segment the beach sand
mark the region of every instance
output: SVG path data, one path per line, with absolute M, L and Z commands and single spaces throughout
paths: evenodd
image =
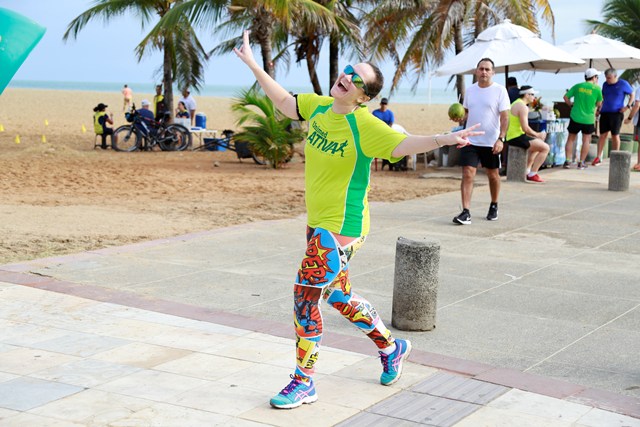
M 0 168 L 0 264 L 132 243 L 260 220 L 287 218 L 304 213 L 303 162 L 297 155 L 283 170 L 273 170 L 246 159 L 240 163 L 233 152 L 212 152 L 208 151 L 119 153 L 108 150 L 94 149 L 93 109 L 100 101 L 108 105 L 115 118 L 115 127 L 125 124 L 120 93 L 109 93 L 19 89 L 6 89 L 0 101 Z M 444 179 L 419 179 L 432 170 L 419 161 L 417 171 L 401 172 L 373 171 L 370 201 L 395 201 L 416 198 L 447 191 L 459 191 L 459 181 Z M 390 103 L 397 121 L 411 133 L 430 134 L 448 131 L 454 123 L 448 120 L 446 105 L 415 105 Z M 198 111 L 207 114 L 207 128 L 238 130 L 230 109 L 231 99 L 196 96 Z M 153 95 L 133 93 L 137 106 L 143 98 L 151 100 Z M 305 230 L 291 230 L 303 234 Z M 452 216 L 458 207 L 452 207 Z

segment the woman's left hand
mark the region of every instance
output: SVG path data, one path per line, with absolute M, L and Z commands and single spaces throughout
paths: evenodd
M 468 140 L 468 137 L 473 136 L 482 135 L 486 132 L 477 130 L 480 126 L 480 122 L 470 127 L 450 134 L 452 138 L 451 143 L 446 145 L 456 145 L 458 149 L 470 144 L 472 143 Z

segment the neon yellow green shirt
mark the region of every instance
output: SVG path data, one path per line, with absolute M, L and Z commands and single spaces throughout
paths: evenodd
M 570 99 L 573 98 L 574 103 L 570 114 L 570 118 L 577 123 L 586 124 L 594 124 L 596 119 L 595 114 L 597 103 L 603 101 L 602 89 L 597 85 L 588 81 L 586 81 L 575 85 L 566 92 L 566 97 Z
M 406 137 L 372 115 L 366 107 L 362 107 L 349 114 L 337 114 L 332 111 L 333 98 L 319 96 L 315 94 L 299 94 L 297 98 L 298 111 L 302 118 L 309 121 L 309 131 L 305 146 L 305 196 L 309 227 L 320 227 L 345 236 L 358 237 L 368 234 L 370 222 L 367 196 L 370 188 L 370 175 L 371 163 L 374 158 L 388 159 L 394 162 L 401 159 L 392 157 L 392 152 Z
M 517 138 L 525 133 L 521 126 L 520 117 L 513 114 L 510 108 L 509 113 L 509 123 L 506 135 L 506 141 Z M 525 104 L 522 98 L 517 98 L 511 105 L 512 108 L 516 103 L 521 103 Z

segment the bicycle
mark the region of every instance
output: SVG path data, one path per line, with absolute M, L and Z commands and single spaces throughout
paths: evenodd
M 236 153 L 239 160 L 246 158 L 252 158 L 255 163 L 259 165 L 264 165 L 268 162 L 265 157 L 253 151 L 249 142 L 245 141 L 238 141 L 233 138 L 234 131 L 230 130 L 225 130 L 221 133 L 225 136 L 222 138 L 204 138 L 204 144 L 196 150 L 203 150 L 216 151 L 220 148 L 227 149 Z M 293 147 L 291 147 L 290 154 L 285 161 L 290 161 L 293 156 Z
M 114 132 L 112 145 L 114 150 L 122 152 L 131 152 L 137 150 L 142 150 L 151 151 L 157 145 L 163 151 L 182 151 L 191 145 L 191 134 L 187 128 L 178 124 L 167 124 L 170 113 L 166 112 L 163 118 L 159 121 L 152 120 L 142 117 L 137 111 L 134 104 L 131 111 L 125 114 L 127 120 L 132 125 L 124 125 L 117 128 Z

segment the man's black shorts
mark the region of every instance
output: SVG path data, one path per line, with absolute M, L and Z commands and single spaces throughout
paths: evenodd
M 483 146 L 467 145 L 460 149 L 460 166 L 469 166 L 477 168 L 480 162 L 485 169 L 495 169 L 500 168 L 500 154 L 496 155 L 492 153 L 493 148 Z
M 534 139 L 535 138 L 525 135 L 527 134 L 523 134 L 506 142 L 511 146 L 515 146 L 527 149 L 530 147 L 530 141 Z
M 571 134 L 577 134 L 581 132 L 586 135 L 593 134 L 595 131 L 595 124 L 584 124 L 576 122 L 571 118 L 568 128 L 568 132 Z
M 610 112 L 606 113 L 601 113 L 600 118 L 600 132 L 602 133 L 609 132 L 613 135 L 619 135 L 622 124 L 624 118 L 624 114 L 620 112 Z

